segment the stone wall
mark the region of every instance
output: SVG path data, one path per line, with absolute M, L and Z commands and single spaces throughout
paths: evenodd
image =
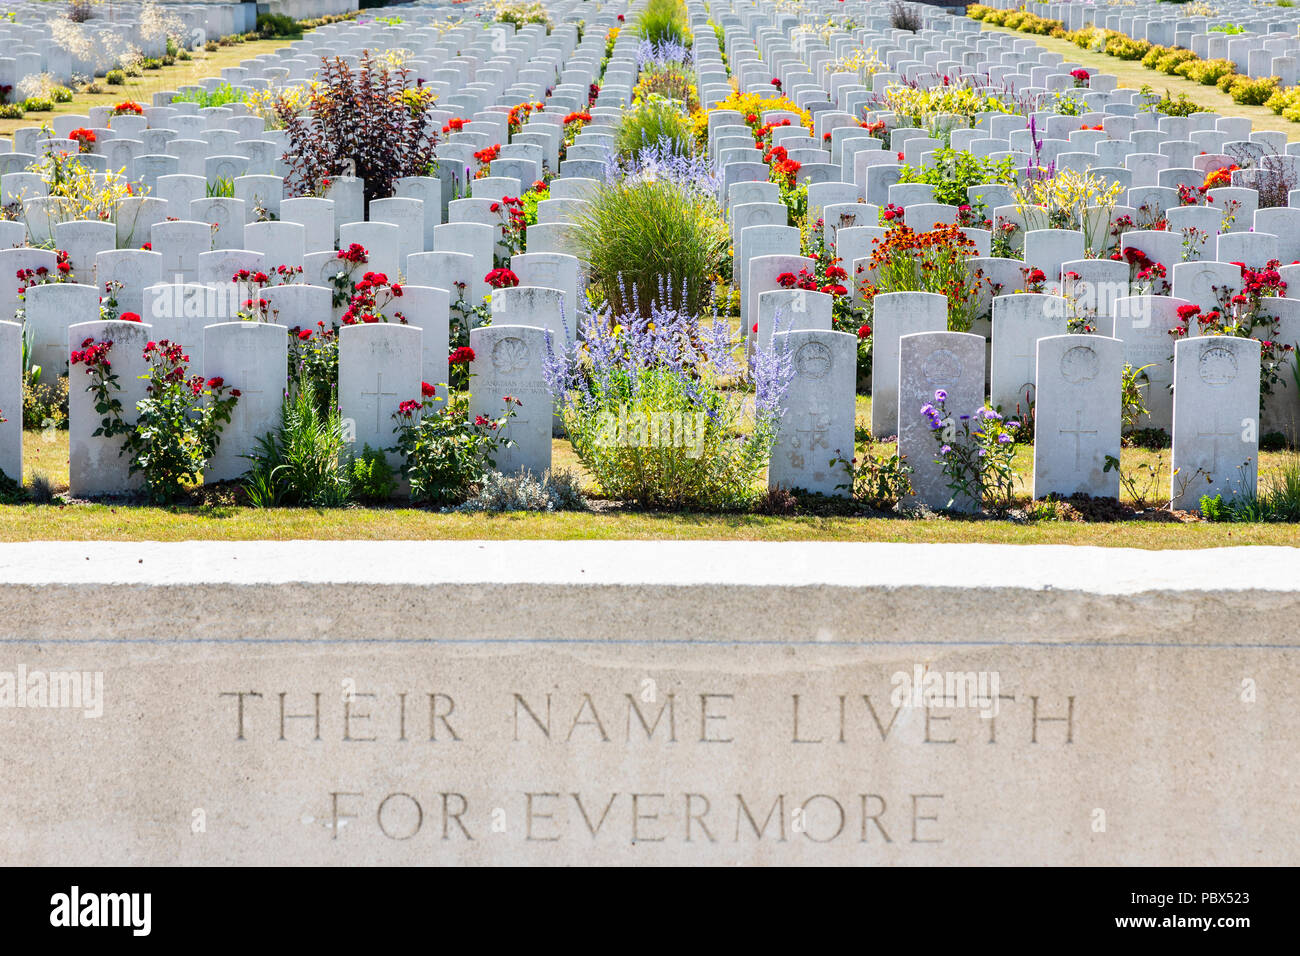
M 0 707 L 0 740 L 10 768 L 0 802 L 0 863 L 406 863 L 1197 864 L 1294 863 L 1295 794 L 1275 782 L 1295 777 L 1294 715 L 1300 559 L 1288 548 L 1163 553 L 1085 548 L 738 543 L 304 542 L 0 545 Z M 937 677 L 954 707 L 926 695 Z

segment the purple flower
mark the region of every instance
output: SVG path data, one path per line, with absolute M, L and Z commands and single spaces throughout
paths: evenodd
M 948 396 L 946 390 L 940 389 L 935 391 L 935 400 L 939 402 L 945 402 Z
M 950 445 L 944 444 L 940 449 L 940 454 L 945 455 L 950 454 L 952 450 Z

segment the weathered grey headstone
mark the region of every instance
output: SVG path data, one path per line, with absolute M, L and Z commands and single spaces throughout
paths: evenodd
M 506 408 L 506 396 L 521 402 L 504 430 L 505 437 L 516 442 L 514 447 L 501 449 L 496 456 L 496 469 L 505 473 L 526 469 L 539 475 L 550 469 L 552 452 L 553 401 L 543 376 L 542 365 L 545 353 L 545 330 L 533 326 L 491 325 L 470 330 L 470 345 L 476 355 L 470 367 L 471 381 L 470 417 L 482 415 L 492 419 L 499 417 Z
M 962 416 L 972 416 L 984 406 L 986 350 L 984 336 L 970 333 L 931 331 L 903 335 L 898 341 L 898 451 L 912 471 L 909 477 L 913 493 L 904 503 L 922 503 L 932 508 L 976 512 L 981 503 L 950 489 L 940 459 L 941 443 L 937 441 L 929 419 L 921 414 L 922 406 L 940 401 L 935 393 L 944 392 L 943 405 L 948 420 L 942 422 L 946 442 L 951 446 L 965 440 Z
M 768 473 L 769 488 L 796 488 L 831 496 L 850 496 L 852 480 L 844 464 L 832 464 L 833 460 L 847 461 L 854 458 L 857 337 L 849 333 L 806 329 L 773 334 L 771 348 L 791 353 L 794 376 L 784 398 L 776 443 L 772 450 Z

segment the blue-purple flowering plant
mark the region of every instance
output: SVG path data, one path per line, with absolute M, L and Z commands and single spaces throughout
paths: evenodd
M 946 507 L 958 510 L 976 510 L 982 505 L 999 514 L 1005 514 L 1012 502 L 1017 478 L 1013 466 L 1019 422 L 1005 419 L 987 404 L 969 414 L 951 415 L 946 408 L 948 393 L 941 388 L 935 392 L 934 400 L 923 405 L 919 412 L 926 420 L 938 446 L 936 463 L 940 464 L 951 495 Z
M 754 395 L 733 387 L 742 367 L 728 322 L 716 318 L 705 324 L 685 310 L 663 306 L 657 301 L 644 311 L 637 309 L 620 318 L 606 308 L 582 317 L 580 342 L 548 342 L 544 374 L 575 452 L 606 496 L 652 507 L 728 510 L 746 507 L 762 493 L 759 480 L 775 441 L 782 399 L 793 376 L 790 355 L 774 350 L 755 350 L 749 363 Z

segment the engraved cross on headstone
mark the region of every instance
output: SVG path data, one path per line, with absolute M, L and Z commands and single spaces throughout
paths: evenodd
M 373 395 L 375 398 L 375 428 L 376 432 L 380 431 L 382 427 L 381 417 L 383 404 L 382 399 L 384 396 L 397 397 L 397 393 L 392 391 L 384 391 L 382 384 L 382 371 L 377 373 L 377 382 L 375 391 L 363 391 L 359 394 L 363 396 L 369 396 Z
M 1081 457 L 1081 435 L 1098 435 L 1098 429 L 1083 429 L 1081 421 L 1082 411 L 1076 408 L 1076 420 L 1075 427 L 1071 429 L 1062 428 L 1058 430 L 1061 435 L 1071 435 L 1074 441 L 1075 451 L 1075 469 L 1082 468 Z
M 1218 422 L 1218 412 L 1216 411 L 1214 418 L 1214 424 L 1215 430 L 1209 431 L 1199 428 L 1195 435 L 1199 439 L 1209 438 L 1215 462 L 1219 462 L 1223 458 L 1220 454 L 1220 440 L 1226 438 L 1241 440 L 1239 431 L 1229 429 L 1225 430 L 1221 428 Z

